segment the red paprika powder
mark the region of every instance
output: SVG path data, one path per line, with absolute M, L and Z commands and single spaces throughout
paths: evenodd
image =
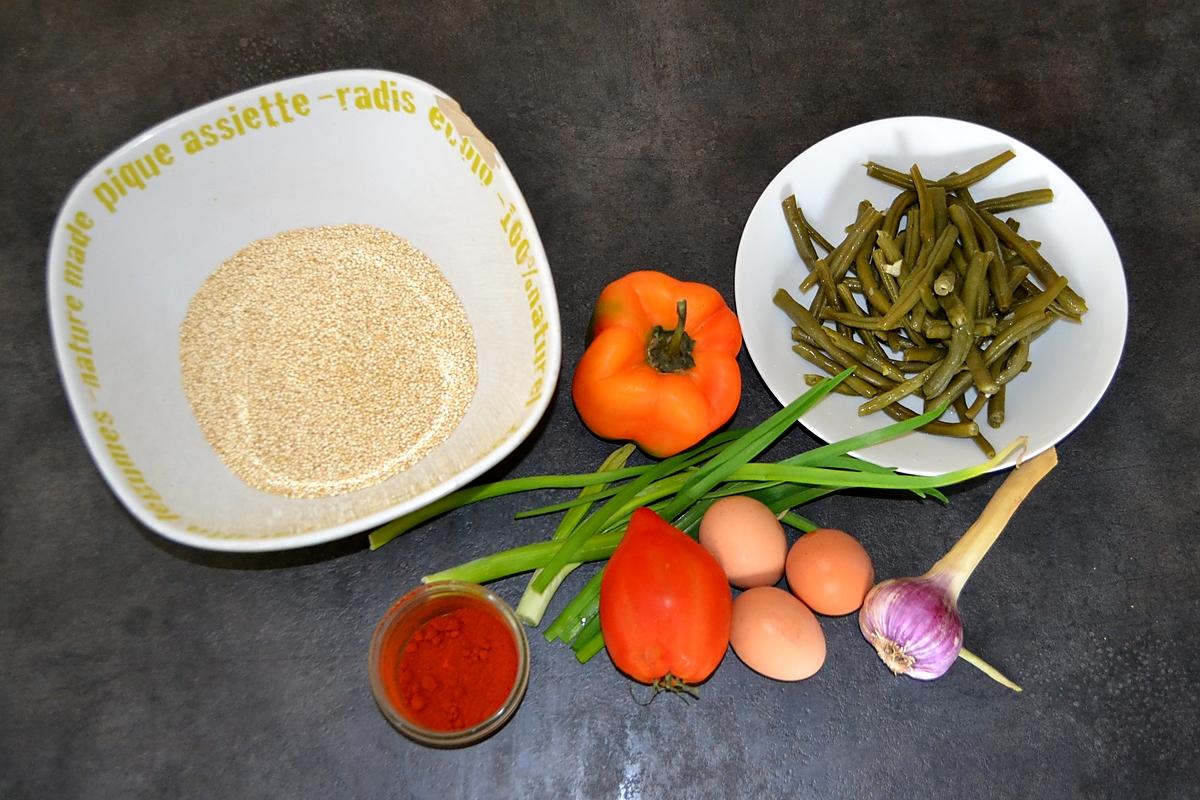
M 417 725 L 436 731 L 456 731 L 470 728 L 488 719 L 504 705 L 517 681 L 519 653 L 508 625 L 486 601 L 467 596 L 455 597 L 454 606 L 421 623 L 405 641 L 395 641 L 380 654 L 380 674 L 389 697 L 397 709 Z

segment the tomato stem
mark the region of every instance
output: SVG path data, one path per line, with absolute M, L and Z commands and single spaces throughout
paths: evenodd
M 699 688 L 682 680 L 670 673 L 669 673 L 653 682 L 654 696 L 662 692 L 669 692 L 685 698 L 699 699 Z

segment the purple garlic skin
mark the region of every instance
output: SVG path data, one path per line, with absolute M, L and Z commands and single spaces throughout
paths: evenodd
M 922 680 L 931 680 L 942 676 L 957 659 L 963 640 L 963 627 L 955 604 L 944 581 L 935 576 L 886 580 L 878 584 L 867 594 L 859 615 L 860 628 L 864 636 L 875 648 L 880 657 L 894 673 Z

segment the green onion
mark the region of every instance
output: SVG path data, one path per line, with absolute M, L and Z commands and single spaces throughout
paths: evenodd
M 602 633 L 598 633 L 587 641 L 582 643 L 578 649 L 574 649 L 577 660 L 581 663 L 586 663 L 605 647 Z
M 546 590 L 540 591 L 535 589 L 534 582 L 541 573 L 541 567 L 535 572 L 515 611 L 518 618 L 526 624 L 535 627 L 539 625 L 552 597 L 565 578 L 583 562 L 577 561 L 566 565 L 555 574 Z M 595 495 L 606 489 L 603 483 L 582 488 L 578 499 L 588 502 L 573 507 L 565 513 L 551 540 L 558 541 L 562 539 L 573 530 L 585 516 Z M 627 444 L 618 448 L 605 459 L 597 471 L 601 473 L 610 473 L 623 468 L 636 447 L 632 444 Z
M 638 494 L 659 479 L 664 478 L 690 466 L 710 451 L 715 451 L 717 459 L 724 450 L 714 447 L 714 441 L 723 445 L 726 441 L 739 442 L 747 435 L 753 435 L 753 430 L 748 434 L 728 432 L 714 437 L 704 444 L 661 461 L 628 483 L 566 536 L 542 575 L 530 584 L 538 591 L 545 591 L 549 585 L 551 575 L 573 560 L 575 555 L 590 536 L 603 530 L 604 525 L 615 517 L 619 518 L 633 509 L 627 506 Z
M 595 472 L 576 475 L 548 475 L 512 479 L 463 489 L 376 529 L 370 536 L 372 550 L 438 514 L 484 499 L 546 488 L 581 489 L 576 498 L 518 513 L 517 518 L 565 512 L 550 540 L 501 551 L 424 577 L 425 582 L 450 579 L 484 583 L 520 573 L 535 571 L 518 607 L 518 616 L 530 626 L 539 625 L 552 598 L 567 575 L 582 563 L 607 560 L 619 545 L 632 512 L 641 505 L 652 508 L 694 537 L 704 513 L 719 497 L 743 493 L 764 502 L 783 523 L 807 532 L 819 526 L 794 510 L 842 488 L 896 489 L 947 502 L 939 488 L 978 476 L 997 466 L 1021 443 L 1017 441 L 982 464 L 937 476 L 911 476 L 852 457 L 847 454 L 899 437 L 942 415 L 944 404 L 916 417 L 794 455 L 775 463 L 753 462 L 803 415 L 851 374 L 850 369 L 823 381 L 752 429 L 723 431 L 695 447 L 657 463 L 628 467 L 633 445 L 625 445 L 609 455 Z M 603 568 L 599 569 L 544 630 L 546 639 L 565 641 L 583 663 L 605 647 L 597 618 Z
M 852 374 L 853 369 L 848 369 L 831 379 L 821 382 L 717 455 L 701 468 L 679 492 L 663 514 L 666 519 L 673 519 L 714 486 L 726 479 L 729 474 L 767 448 L 802 415 Z
M 486 583 L 510 576 L 544 568 L 556 550 L 558 544 L 553 541 L 544 541 L 497 552 L 423 577 L 421 582 L 426 583 L 445 580 L 455 580 L 476 583 Z M 623 537 L 624 530 L 591 536 L 576 558 L 582 563 L 607 559 Z
M 598 596 L 603 570 L 595 574 L 577 595 L 551 624 L 544 633 L 546 640 L 552 641 L 563 636 L 574 621 L 590 618 L 582 613 L 589 603 L 592 596 Z M 563 639 L 569 643 L 571 639 Z
M 439 515 L 482 500 L 534 490 L 559 488 L 578 488 L 634 477 L 642 474 L 649 469 L 649 464 L 637 467 L 630 467 L 610 473 L 594 473 L 536 476 L 518 478 L 470 487 L 454 492 L 417 510 L 393 520 L 374 530 L 369 536 L 370 549 L 375 551 L 398 536 Z

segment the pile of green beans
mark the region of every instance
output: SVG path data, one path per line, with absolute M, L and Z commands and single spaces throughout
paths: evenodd
M 866 164 L 867 174 L 902 190 L 883 213 L 864 200 L 841 241 L 835 245 L 809 224 L 793 195 L 783 202 L 783 212 L 798 253 L 808 272 L 799 287 L 801 293 L 817 290 L 807 307 L 781 288 L 773 300 L 793 320 L 793 350 L 829 375 L 853 367 L 855 372 L 838 390 L 863 397 L 859 415 L 881 411 L 900 421 L 919 414 L 903 403 L 919 397 L 923 411 L 945 404 L 956 418 L 935 420 L 920 429 L 930 433 L 973 439 L 990 459 L 996 452 L 975 420 L 986 407 L 987 425 L 996 429 L 1004 422 L 1007 385 L 1029 367 L 1030 342 L 1059 318 L 1079 322 L 1088 307 L 1038 250 L 1040 242 L 1023 237 L 1018 221 L 996 215 L 1052 201 L 1051 189 L 1037 189 L 976 201 L 969 188 L 1015 157 L 1009 149 L 962 172 L 927 181 L 916 164 L 907 173 L 873 162 Z M 806 383 L 814 386 L 826 375 L 806 374 Z

